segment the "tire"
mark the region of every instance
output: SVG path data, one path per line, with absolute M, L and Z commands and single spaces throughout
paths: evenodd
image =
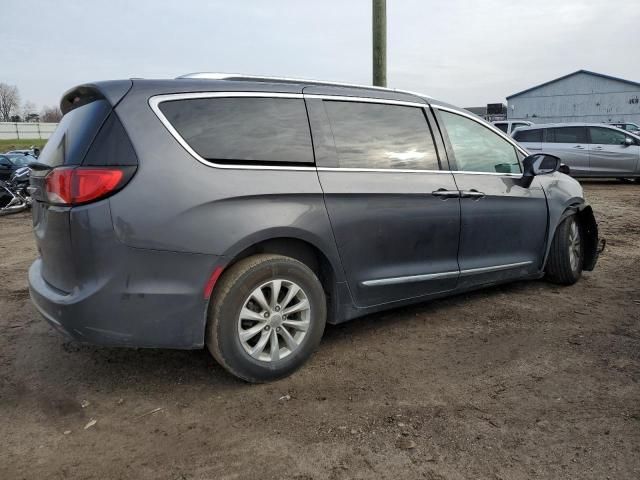
M 557 228 L 551 246 L 549 256 L 546 267 L 546 278 L 551 282 L 563 285 L 570 285 L 576 283 L 581 276 L 584 259 L 584 251 L 582 239 L 582 230 L 574 214 L 564 219 Z
M 297 260 L 285 256 L 270 254 L 260 254 L 241 260 L 233 265 L 223 274 L 215 287 L 209 307 L 206 335 L 206 343 L 210 352 L 220 365 L 232 374 L 248 382 L 257 383 L 267 382 L 290 375 L 307 361 L 320 342 L 326 322 L 326 299 L 322 285 L 312 270 Z M 274 302 L 273 293 L 279 289 L 279 294 Z M 295 308 L 300 310 L 284 315 Z M 304 307 L 306 298 L 309 308 Z

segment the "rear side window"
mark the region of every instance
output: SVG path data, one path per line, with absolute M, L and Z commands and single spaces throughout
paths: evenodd
M 496 123 L 493 125 L 505 133 L 507 133 L 508 128 L 508 124 L 506 123 Z
M 77 165 L 82 162 L 89 147 L 111 110 L 109 102 L 103 99 L 94 101 L 69 111 L 63 117 L 57 128 L 47 142 L 38 158 L 38 162 L 54 167 L 62 165 Z
M 168 120 L 192 149 L 205 159 L 225 163 L 240 164 L 251 163 L 296 164 L 314 164 L 309 125 L 303 99 L 280 98 L 203 98 L 168 101 L 160 104 L 159 108 Z
M 439 169 L 438 159 L 430 129 L 423 111 L 418 107 L 346 101 L 324 101 L 334 137 L 340 168 L 435 170 Z
M 92 144 L 83 161 L 83 165 L 88 166 L 134 166 L 138 164 L 138 160 L 135 151 L 125 130 L 115 111 L 113 111 L 106 120 Z
M 551 143 L 587 143 L 586 127 L 562 127 L 560 128 L 551 128 L 547 130 L 546 142 Z
M 513 137 L 516 141 L 521 142 L 542 142 L 542 129 L 534 129 L 532 130 L 520 130 L 514 133 Z

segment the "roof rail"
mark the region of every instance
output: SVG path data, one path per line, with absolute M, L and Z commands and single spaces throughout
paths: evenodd
M 428 98 L 432 97 L 421 93 L 405 90 L 374 86 L 367 85 L 306 79 L 286 77 L 264 76 L 229 73 L 205 72 L 197 72 L 175 77 L 178 79 L 197 79 L 220 80 L 245 80 L 263 82 L 292 83 L 304 83 L 316 85 L 320 85 L 362 88 L 371 89 L 408 94 Z

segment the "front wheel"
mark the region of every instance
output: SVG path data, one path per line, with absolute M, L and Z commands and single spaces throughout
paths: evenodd
M 262 254 L 244 259 L 230 267 L 219 280 L 210 303 L 206 337 L 208 349 L 219 363 L 233 375 L 250 382 L 266 382 L 289 375 L 303 364 L 311 355 L 319 343 L 323 333 L 326 319 L 326 299 L 321 283 L 311 269 L 297 260 L 280 255 Z
M 583 251 L 581 229 L 575 215 L 573 215 L 563 220 L 557 228 L 552 242 L 546 269 L 546 278 L 554 283 L 565 285 L 571 285 L 578 281 L 581 275 L 583 266 Z

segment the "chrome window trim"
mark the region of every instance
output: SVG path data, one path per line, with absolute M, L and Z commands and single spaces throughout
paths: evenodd
M 484 127 L 497 134 L 501 137 L 506 140 L 525 156 L 529 155 L 527 151 L 523 148 L 509 136 L 491 124 L 487 124 L 481 121 L 477 118 L 470 114 L 465 113 L 458 110 L 442 106 L 435 104 L 437 105 L 432 105 L 433 108 L 455 114 L 465 117 L 475 122 Z
M 226 91 L 222 92 L 198 92 L 171 94 L 161 94 L 150 97 L 148 103 L 153 112 L 178 143 L 192 156 L 202 164 L 216 168 L 242 170 L 268 170 L 301 171 L 351 172 L 396 173 L 450 174 L 459 173 L 477 175 L 489 175 L 498 176 L 521 177 L 521 174 L 508 174 L 493 172 L 473 172 L 442 170 L 392 169 L 334 167 L 298 166 L 270 165 L 238 165 L 217 163 L 203 158 L 190 146 L 168 120 L 159 108 L 160 104 L 167 101 L 207 98 L 276 98 L 315 99 L 372 103 L 406 106 L 423 109 L 428 108 L 427 104 L 366 97 L 344 96 L 292 93 L 239 91 L 235 92 Z M 477 121 L 471 116 L 446 107 L 434 106 L 434 107 L 467 117 L 486 127 L 483 123 Z M 515 144 L 526 156 L 528 153 Z
M 385 104 L 423 108 L 429 107 L 427 103 L 411 102 L 398 100 L 382 99 L 369 97 L 349 96 L 330 95 L 322 94 L 304 94 L 304 98 L 337 101 L 342 101 L 364 103 L 372 103 Z
M 510 173 L 488 172 L 484 172 L 464 171 L 457 170 L 455 171 L 451 171 L 452 174 L 476 175 L 485 175 L 496 176 L 507 177 L 522 178 L 523 174 L 521 173 Z
M 477 175 L 483 175 L 507 177 L 521 178 L 522 174 L 490 172 L 473 172 L 444 170 L 422 170 L 400 169 L 374 169 L 346 167 L 316 167 L 319 172 L 325 171 L 328 172 L 369 172 L 392 173 L 417 173 L 440 174 L 454 174 Z
M 452 278 L 458 276 L 467 276 L 506 270 L 522 267 L 533 264 L 533 260 L 520 262 L 478 268 L 427 274 L 385 278 L 369 280 L 360 283 L 364 286 L 382 286 L 417 282 L 427 280 Z
M 316 171 L 315 165 L 307 167 L 303 166 L 259 165 L 244 165 L 222 164 L 205 159 L 198 154 L 184 139 L 163 114 L 159 107 L 160 104 L 167 101 L 206 98 L 289 98 L 304 99 L 303 95 L 295 93 L 253 92 L 200 92 L 173 94 L 162 94 L 153 96 L 149 98 L 148 103 L 154 113 L 169 132 L 188 153 L 201 163 L 213 167 L 223 169 L 248 170 L 274 170 L 297 171 Z
M 271 98 L 324 99 L 329 100 L 387 104 L 405 106 L 424 109 L 429 106 L 427 104 L 366 97 L 323 95 L 294 93 L 262 92 L 239 91 L 235 92 L 226 91 L 222 92 L 198 92 L 171 94 L 161 94 L 150 97 L 148 103 L 154 113 L 169 132 L 188 153 L 201 163 L 216 168 L 242 170 L 273 170 L 296 171 L 317 171 L 359 172 L 400 173 L 453 173 L 448 170 L 383 169 L 354 168 L 303 166 L 262 165 L 238 165 L 217 163 L 203 158 L 189 145 L 163 114 L 159 107 L 161 103 L 168 101 L 205 98 Z
M 440 174 L 451 174 L 452 172 L 448 170 L 428 170 L 406 169 L 398 169 L 368 168 L 346 167 L 317 167 L 317 171 L 336 172 L 369 172 L 392 173 L 417 173 Z

